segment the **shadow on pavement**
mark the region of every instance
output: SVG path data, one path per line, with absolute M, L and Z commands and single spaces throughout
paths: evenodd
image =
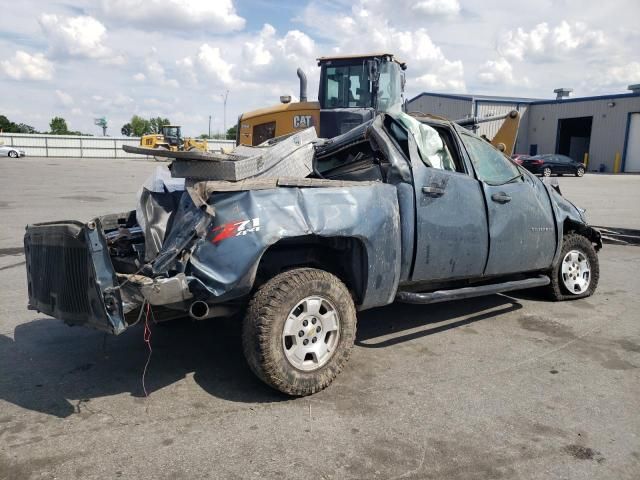
M 395 304 L 363 313 L 359 321 L 356 345 L 366 348 L 380 348 L 389 347 L 400 343 L 435 334 L 521 309 L 522 305 L 512 298 L 502 295 L 492 295 L 484 297 L 429 305 L 405 304 Z
M 144 397 L 141 379 L 148 353 L 141 324 L 116 337 L 80 327 L 71 328 L 54 319 L 42 318 L 18 326 L 14 332 L 14 339 L 0 334 L 0 398 L 24 408 L 64 418 L 79 411 L 80 404 L 88 399 L 127 393 L 135 397 Z M 290 398 L 265 385 L 252 374 L 243 357 L 240 335 L 240 324 L 237 319 L 213 320 L 203 322 L 177 321 L 153 326 L 151 341 L 153 352 L 146 378 L 146 387 L 149 394 L 181 380 L 192 373 L 197 384 L 211 395 L 232 401 L 258 403 L 279 402 Z M 489 297 L 432 305 L 393 305 L 360 314 L 356 345 L 368 348 L 380 348 L 465 325 L 521 308 L 520 304 L 507 297 L 494 295 Z M 376 339 L 391 334 L 391 338 Z

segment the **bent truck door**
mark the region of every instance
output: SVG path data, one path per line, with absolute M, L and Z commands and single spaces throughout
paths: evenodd
M 549 197 L 543 184 L 535 178 L 520 171 L 517 166 L 484 140 L 462 132 L 461 137 L 475 169 L 486 199 L 489 221 L 490 248 L 485 275 L 504 274 L 542 269 L 550 267 L 556 248 L 556 234 L 555 221 Z
M 416 238 L 415 257 L 412 281 L 425 281 L 480 276 L 484 269 L 488 252 L 488 230 L 483 193 L 477 180 L 465 173 L 450 131 L 438 128 L 439 139 L 435 137 L 435 143 L 440 144 L 440 148 L 427 158 L 418 151 L 417 145 L 412 135 L 408 134 L 408 142 L 413 172 L 416 203 Z

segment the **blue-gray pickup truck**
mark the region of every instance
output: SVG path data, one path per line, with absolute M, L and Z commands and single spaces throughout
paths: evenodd
M 600 233 L 585 222 L 584 213 L 561 195 L 557 187 L 547 185 L 479 137 L 453 123 L 429 116 L 383 114 L 331 140 L 316 139 L 313 128 L 257 147 L 239 147 L 231 153 L 174 152 L 171 166 L 144 184 L 136 210 L 97 218 L 89 222 L 61 221 L 26 226 L 25 240 L 30 307 L 74 325 L 86 325 L 118 335 L 151 312 L 156 322 L 189 316 L 197 320 L 236 315 L 243 323 L 243 349 L 250 368 L 270 386 L 292 395 L 308 395 L 327 387 L 347 363 L 356 335 L 356 312 L 398 301 L 425 304 L 536 287 L 558 301 L 591 296 L 597 287 L 599 272 L 597 252 L 602 246 Z

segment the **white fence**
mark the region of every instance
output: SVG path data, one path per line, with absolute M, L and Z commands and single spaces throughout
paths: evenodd
M 135 158 L 140 156 L 122 151 L 122 145 L 139 146 L 140 137 L 107 137 L 35 134 L 0 133 L 0 143 L 8 146 L 12 146 L 25 151 L 26 156 L 97 158 Z M 218 151 L 223 148 L 232 148 L 236 145 L 234 140 L 208 140 L 208 151 Z

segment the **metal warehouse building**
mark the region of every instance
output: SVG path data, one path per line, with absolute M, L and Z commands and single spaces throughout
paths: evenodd
M 515 152 L 532 154 L 555 153 L 565 154 L 580 162 L 587 158 L 589 171 L 602 170 L 609 172 L 640 172 L 640 84 L 629 86 L 630 93 L 577 98 L 567 98 L 570 89 L 556 89 L 557 98 L 553 100 L 495 96 L 456 94 L 422 93 L 407 102 L 407 111 L 440 115 L 455 120 L 475 116 L 481 118 L 489 116 L 505 114 L 514 109 L 520 112 L 521 120 Z M 500 127 L 501 121 L 480 123 L 478 133 L 492 138 Z

